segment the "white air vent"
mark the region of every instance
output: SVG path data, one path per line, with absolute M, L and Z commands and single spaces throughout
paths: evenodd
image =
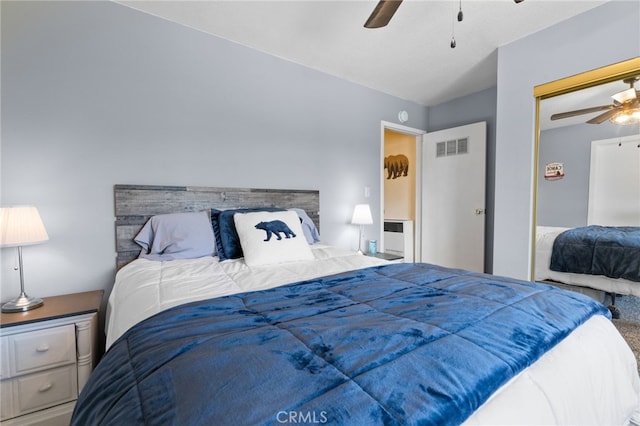
M 442 157 L 468 153 L 468 137 L 455 140 L 450 140 L 436 143 L 436 157 Z
M 462 138 L 457 140 L 457 153 L 460 154 L 464 154 L 468 152 L 468 138 Z
M 446 142 L 446 156 L 455 155 L 457 151 L 457 141 L 455 140 L 450 140 Z

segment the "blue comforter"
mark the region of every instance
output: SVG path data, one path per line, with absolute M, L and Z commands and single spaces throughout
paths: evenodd
M 610 315 L 601 304 L 581 295 L 538 284 L 424 264 L 392 264 L 335 275 L 264 291 L 246 293 L 182 305 L 160 313 L 133 327 L 110 348 L 94 371 L 76 403 L 72 425 L 120 425 L 133 424 L 218 425 L 299 423 L 356 424 L 423 424 L 434 425 L 459 424 L 475 411 L 491 394 L 594 314 Z
M 603 275 L 607 277 L 616 279 L 620 278 L 640 282 L 640 227 L 610 227 L 594 225 L 567 230 L 557 236 L 554 242 L 550 265 L 552 271 L 597 275 Z

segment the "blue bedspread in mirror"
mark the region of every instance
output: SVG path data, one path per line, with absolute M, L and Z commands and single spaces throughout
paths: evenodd
M 610 315 L 603 306 L 586 297 L 544 285 L 424 264 L 392 264 L 349 272 L 272 289 L 195 302 L 166 310 L 134 326 L 109 349 L 91 376 L 76 405 L 72 425 L 173 424 L 177 425 L 276 424 L 292 414 L 313 422 L 335 424 L 460 424 L 495 391 L 594 314 Z
M 592 225 L 571 229 L 563 232 L 556 237 L 552 251 L 550 269 L 554 271 L 595 275 L 601 275 L 615 279 L 620 278 L 640 282 L 640 227 L 619 227 Z

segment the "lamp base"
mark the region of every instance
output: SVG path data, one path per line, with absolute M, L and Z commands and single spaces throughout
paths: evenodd
M 21 312 L 26 311 L 37 308 L 43 305 L 43 299 L 35 297 L 30 297 L 23 293 L 20 296 L 2 305 L 2 312 Z

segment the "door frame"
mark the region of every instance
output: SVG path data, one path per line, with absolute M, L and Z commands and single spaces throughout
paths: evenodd
M 414 136 L 416 140 L 416 156 L 415 173 L 416 177 L 415 188 L 415 203 L 414 240 L 414 259 L 421 259 L 421 250 L 420 237 L 421 233 L 422 199 L 422 136 L 428 132 L 426 130 L 418 129 L 387 121 L 381 121 L 380 132 L 380 154 L 379 173 L 380 203 L 379 207 L 380 215 L 379 227 L 380 233 L 378 237 L 378 243 L 379 251 L 384 252 L 385 247 L 384 236 L 384 208 L 385 204 L 384 183 L 385 177 L 384 164 L 385 130 L 389 130 L 395 132 Z

